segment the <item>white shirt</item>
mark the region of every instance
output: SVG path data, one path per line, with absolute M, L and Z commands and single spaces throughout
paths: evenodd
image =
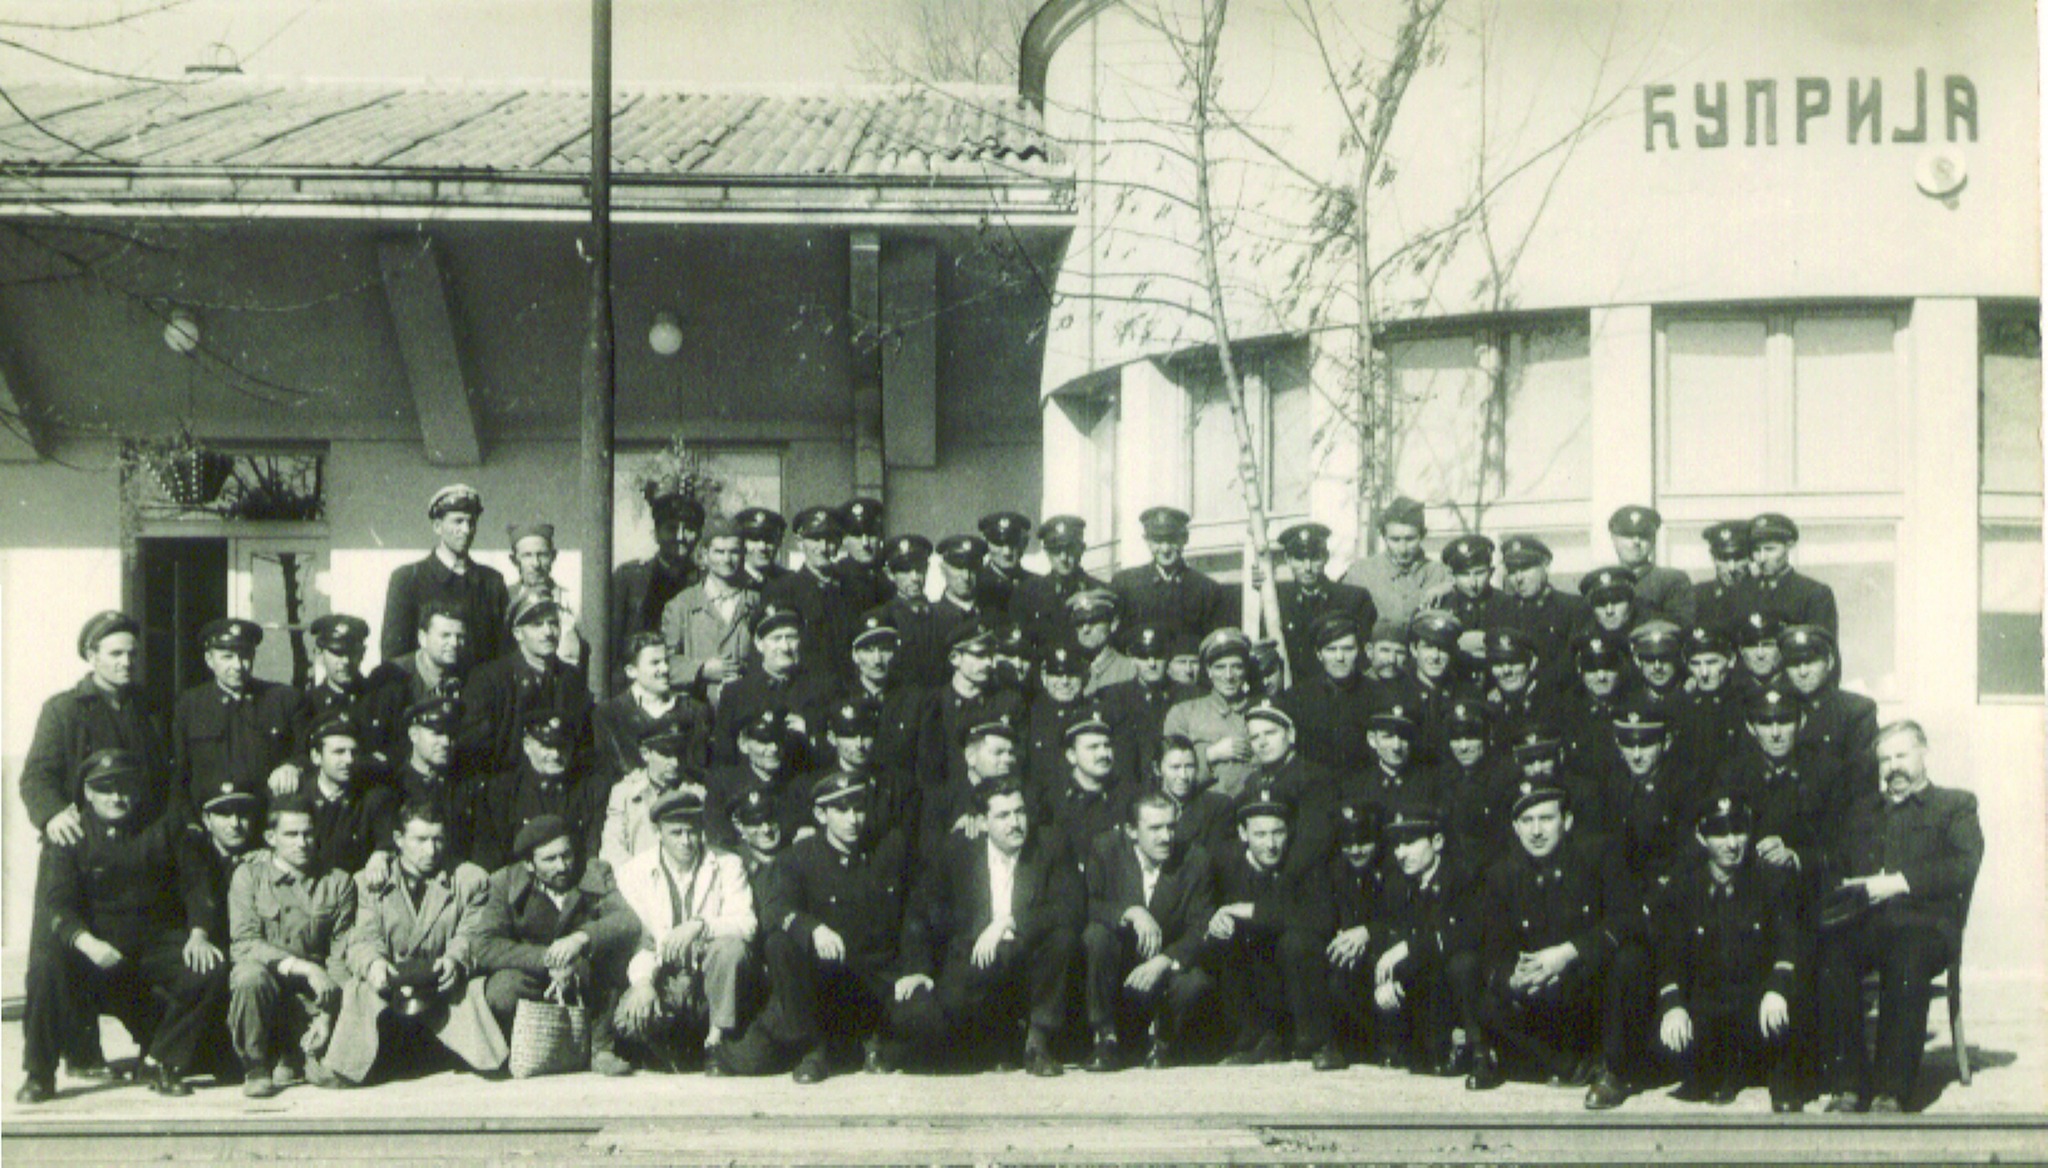
M 1135 849 L 1141 874 L 1143 900 L 1148 909 L 1161 873 L 1161 867 L 1152 865 L 1142 852 Z
M 986 846 L 990 880 L 992 921 L 1009 921 L 1013 918 L 1014 884 L 1017 862 L 1017 857 L 1004 854 L 991 842 Z

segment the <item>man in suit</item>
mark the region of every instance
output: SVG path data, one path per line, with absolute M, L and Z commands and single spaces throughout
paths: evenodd
M 374 888 L 364 873 L 356 876 L 357 914 L 349 935 L 348 964 L 351 973 L 325 1059 L 328 1069 L 353 1085 L 366 1081 L 383 1054 L 387 1065 L 415 1060 L 428 1040 L 446 1048 L 475 1071 L 499 1070 L 508 1054 L 504 1037 L 483 996 L 483 980 L 475 975 L 474 947 L 481 933 L 489 892 L 487 873 L 470 862 L 450 863 L 442 812 L 433 803 L 410 803 L 400 812 L 393 840 L 397 862 L 391 879 Z M 387 1026 L 398 1040 L 395 1051 L 383 1051 L 381 1035 Z
M 1641 607 L 1647 614 L 1670 620 L 1683 628 L 1695 625 L 1698 613 L 1691 580 L 1685 573 L 1655 564 L 1656 541 L 1662 524 L 1662 517 L 1654 508 L 1631 503 L 1618 509 L 1609 518 L 1608 529 L 1619 564 L 1635 578 L 1637 596 Z
M 1296 682 L 1322 673 L 1315 663 L 1316 646 L 1314 632 L 1320 620 L 1335 612 L 1349 617 L 1359 629 L 1371 629 L 1379 616 L 1368 590 L 1352 584 L 1332 581 L 1327 577 L 1329 527 L 1318 523 L 1301 523 L 1286 528 L 1276 541 L 1289 570 L 1290 578 L 1276 585 L 1283 637 L 1291 676 Z
M 1789 517 L 1774 512 L 1757 515 L 1750 524 L 1753 576 L 1747 590 L 1748 607 L 1771 616 L 1785 626 L 1816 625 L 1833 638 L 1840 637 L 1836 600 L 1832 588 L 1798 572 L 1790 563 L 1790 552 L 1800 539 L 1799 527 Z
M 1147 1035 L 1144 1065 L 1155 1070 L 1170 1065 L 1181 1027 L 1214 985 L 1196 963 L 1213 909 L 1208 854 L 1198 843 L 1178 838 L 1179 808 L 1171 797 L 1155 791 L 1127 804 L 1121 827 L 1094 840 L 1086 862 L 1087 922 L 1081 936 L 1086 962 L 1086 1004 L 1095 1044 L 1083 1069 L 1093 1072 L 1114 1071 L 1124 1064 L 1124 1036 Z
M 84 761 L 98 750 L 119 748 L 143 758 L 145 771 L 135 793 L 143 802 L 135 811 L 144 823 L 153 821 L 167 805 L 171 792 L 171 757 L 158 722 L 142 704 L 136 669 L 141 626 L 124 612 L 104 611 L 90 618 L 82 628 L 76 646 L 89 671 L 77 684 L 45 701 L 21 768 L 20 791 L 31 823 L 51 844 L 74 845 L 82 839 L 83 793 L 79 783 Z
M 614 571 L 608 633 L 611 639 L 611 667 L 617 672 L 611 687 L 614 691 L 625 684 L 623 667 L 627 660 L 627 641 L 637 633 L 662 631 L 669 602 L 697 581 L 701 574 L 694 557 L 707 520 L 703 505 L 674 482 L 648 482 L 642 490 L 653 522 L 655 554 L 648 559 L 629 561 Z
M 702 548 L 706 573 L 669 600 L 659 619 L 659 631 L 670 652 L 669 685 L 715 707 L 723 687 L 743 674 L 750 651 L 753 622 L 760 606 L 760 595 L 744 568 L 743 541 L 737 529 L 723 518 L 712 520 L 705 530 Z
M 1824 1071 L 1832 1095 L 1828 1111 L 1901 1112 L 1914 1104 L 1911 1095 L 1919 1070 L 1931 982 L 1959 953 L 1968 906 L 1983 856 L 1984 841 L 1974 793 L 1932 785 L 1927 773 L 1925 732 L 1913 721 L 1899 721 L 1880 729 L 1875 745 L 1882 788 L 1855 796 L 1843 833 L 1824 866 L 1833 886 L 1869 904 L 1864 915 L 1822 935 L 1820 997 L 1825 1012 L 1820 1030 L 1831 1043 Z M 1863 1041 L 1860 977 L 1874 969 L 1879 975 L 1878 1020 L 1875 1063 Z
M 568 722 L 574 758 L 579 765 L 589 756 L 591 695 L 586 677 L 556 656 L 560 638 L 559 606 L 553 601 L 528 596 L 510 618 L 516 651 L 476 667 L 462 692 L 463 722 L 457 745 L 463 765 L 479 773 L 495 774 L 513 770 L 520 762 L 523 730 L 529 715 L 535 711 L 559 712 Z
M 1218 629 L 1237 623 L 1239 605 L 1232 591 L 1205 574 L 1188 566 L 1184 558 L 1191 519 L 1187 513 L 1171 507 L 1152 507 L 1139 516 L 1152 562 L 1116 572 L 1110 586 L 1121 598 L 1124 612 L 1132 623 L 1158 625 L 1170 638 L 1188 636 L 1199 639 Z
M 618 891 L 610 867 L 600 859 L 585 860 L 578 826 L 559 815 L 544 815 L 525 822 L 512 842 L 512 861 L 493 873 L 474 952 L 477 971 L 486 976 L 484 996 L 501 1027 L 510 1034 L 519 1000 L 539 1000 L 556 984 L 577 995 L 590 1011 L 591 1069 L 609 1077 L 630 1073 L 632 1066 L 616 1054 L 611 1011 L 625 983 L 625 966 L 638 940 L 640 922 Z
M 687 783 L 662 794 L 649 812 L 658 832 L 657 845 L 634 856 L 615 872 L 619 889 L 640 922 L 639 946 L 627 965 L 627 986 L 613 1014 L 617 1034 L 634 1052 L 671 1071 L 680 1068 L 689 1038 L 702 1033 L 702 1066 L 708 1076 L 728 1073 L 716 1050 L 738 1028 L 743 982 L 752 973 L 750 948 L 759 924 L 750 882 L 740 857 L 706 842 L 704 797 Z
M 982 830 L 951 837 L 929 864 L 903 925 L 892 1025 L 930 1055 L 964 1037 L 967 1048 L 995 1049 L 998 1063 L 1008 1063 L 1016 1026 L 1028 1022 L 1022 1065 L 1032 1076 L 1056 1076 L 1063 1070 L 1051 1051 L 1052 1038 L 1065 1017 L 1067 993 L 1077 953 L 1085 900 L 1075 859 L 1033 828 L 1022 788 L 1009 780 L 984 783 L 975 793 Z
M 208 623 L 199 634 L 211 680 L 184 691 L 178 698 L 172 722 L 172 751 L 177 797 L 182 799 L 183 814 L 196 821 L 198 807 L 225 782 L 260 795 L 278 787 L 295 789 L 300 774 L 295 751 L 305 734 L 305 708 L 299 693 L 289 686 L 257 679 L 252 674 L 254 653 L 264 637 L 261 627 L 248 620 L 220 619 Z
M 418 648 L 419 611 L 431 601 L 443 601 L 462 616 L 469 635 L 474 661 L 491 661 L 501 654 L 507 646 L 504 624 L 510 597 L 504 578 L 496 569 L 474 561 L 470 554 L 483 506 L 480 493 L 466 484 L 452 484 L 438 490 L 430 500 L 427 514 L 437 539 L 435 549 L 421 561 L 400 566 L 390 576 L 381 628 L 380 657 L 393 662 Z

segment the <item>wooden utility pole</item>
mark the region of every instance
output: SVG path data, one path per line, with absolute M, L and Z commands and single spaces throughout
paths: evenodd
M 600 700 L 608 692 L 611 668 L 610 655 L 611 580 L 613 553 L 613 437 L 615 345 L 612 299 L 610 205 L 612 0 L 592 0 L 591 170 L 590 185 L 591 226 L 588 325 L 580 387 L 580 482 L 586 524 L 582 601 L 586 618 L 587 680 Z

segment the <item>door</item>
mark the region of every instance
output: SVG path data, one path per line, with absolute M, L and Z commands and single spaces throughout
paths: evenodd
M 143 629 L 143 685 L 152 709 L 170 711 L 179 692 L 208 678 L 197 635 L 207 622 L 228 616 L 229 541 L 225 538 L 138 538 L 135 548 Z

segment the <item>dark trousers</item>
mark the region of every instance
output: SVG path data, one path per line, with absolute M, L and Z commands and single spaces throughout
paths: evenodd
M 1148 1031 L 1156 1019 L 1159 1038 L 1176 1042 L 1181 1022 L 1192 1014 L 1197 1004 L 1213 990 L 1213 981 L 1198 967 L 1188 966 L 1164 974 L 1151 991 L 1142 993 L 1125 985 L 1123 980 L 1140 964 L 1134 931 L 1121 927 L 1112 930 L 1098 923 L 1090 923 L 1081 934 L 1086 958 L 1086 1002 L 1089 1024 L 1097 1033 L 1110 1032 L 1125 1040 Z
M 51 944 L 37 949 L 27 973 L 24 1021 L 24 1067 L 32 1077 L 46 1081 L 53 1077 L 60 1055 L 81 1049 L 75 1032 L 86 1027 L 96 1031 L 100 1014 L 112 1014 L 124 1025 L 150 1060 L 181 1074 L 191 1068 L 204 1035 L 220 1031 L 215 1024 L 225 1009 L 229 971 L 225 960 L 205 975 L 192 971 L 183 960 L 182 941 L 169 935 L 153 943 L 123 950 L 124 958 L 113 970 L 101 970 L 74 949 Z
M 1464 1028 L 1467 1044 L 1481 1041 L 1480 1004 L 1483 968 L 1478 953 L 1467 949 L 1444 956 L 1411 954 L 1393 972 L 1405 992 L 1399 1009 L 1381 1012 L 1381 1033 L 1385 1040 L 1405 1052 L 1412 1063 L 1436 1064 L 1449 1056 L 1453 1028 Z
M 1231 938 L 1221 940 L 1211 939 L 1204 955 L 1214 966 L 1224 997 L 1238 1030 L 1237 1047 L 1247 1049 L 1265 1035 L 1278 1033 L 1284 1023 L 1292 1022 L 1293 1048 L 1298 1052 L 1318 1049 L 1331 1040 L 1332 1016 L 1326 973 L 1325 939 L 1300 931 L 1271 932 L 1248 929 L 1241 923 Z
M 1043 932 L 1028 945 L 1015 941 L 1003 942 L 987 969 L 974 966 L 969 952 L 952 953 L 934 980 L 934 989 L 915 993 L 907 1002 L 894 1002 L 890 1014 L 890 1028 L 934 1054 L 961 1037 L 972 1049 L 1007 1043 L 1021 1014 L 1027 1021 L 1035 1037 L 1050 1038 L 1064 1022 L 1068 991 L 1080 941 L 1072 929 L 1056 928 Z
M 1645 945 L 1637 940 L 1623 940 L 1609 964 L 1605 978 L 1600 1053 L 1608 1069 L 1625 1078 L 1635 1078 L 1651 1071 L 1648 1055 L 1654 1038 L 1649 1031 L 1655 1015 L 1656 986 L 1653 958 Z
M 1820 1026 L 1824 1048 L 1824 1072 L 1828 1089 L 1870 1097 L 1873 1092 L 1907 1102 L 1916 1081 L 1923 1052 L 1931 982 L 1954 957 L 1951 942 L 1937 930 L 1922 926 L 1896 926 L 1865 922 L 1823 937 L 1819 972 Z M 1861 978 L 1872 969 L 1879 973 L 1875 1073 L 1864 1035 Z
M 1687 1051 L 1674 1053 L 1657 1044 L 1665 1060 L 1679 1068 L 1688 1083 L 1707 1093 L 1723 1086 L 1741 1088 L 1762 1074 L 1774 1098 L 1791 1099 L 1797 1094 L 1798 1069 L 1793 1038 L 1803 1024 L 1799 1002 L 1789 1001 L 1790 1026 L 1767 1039 L 1759 1027 L 1759 1008 L 1764 989 L 1757 985 L 1693 1002 L 1688 1008 L 1694 1039 Z
M 1604 995 L 1604 971 L 1581 960 L 1568 968 L 1553 987 L 1534 993 L 1510 992 L 1507 982 L 1510 969 L 1493 969 L 1481 1001 L 1481 1022 L 1486 1040 L 1496 1045 L 1511 1062 L 1545 1075 L 1569 1073 L 1576 1061 L 1590 1053 L 1599 1038 Z
M 797 937 L 779 929 L 767 935 L 763 949 L 772 990 L 770 1000 L 760 1022 L 779 1046 L 798 1051 L 838 1037 L 864 1038 L 880 1029 L 893 996 L 893 978 L 885 968 L 819 960 L 811 936 Z

